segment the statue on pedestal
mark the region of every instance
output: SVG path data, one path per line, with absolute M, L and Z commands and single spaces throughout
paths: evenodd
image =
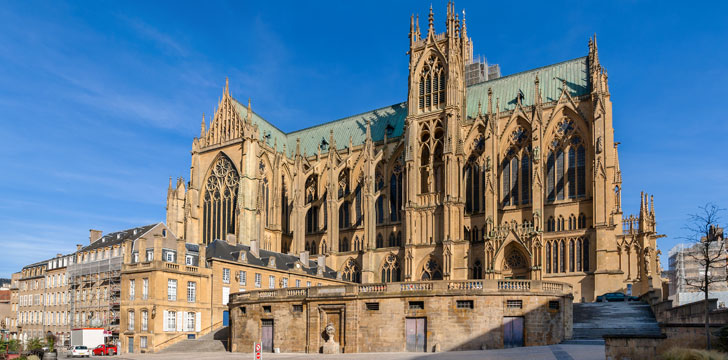
M 325 335 L 324 337 L 326 341 L 323 346 L 323 354 L 340 354 L 340 345 L 334 340 L 335 330 L 333 323 L 328 323 L 325 329 Z

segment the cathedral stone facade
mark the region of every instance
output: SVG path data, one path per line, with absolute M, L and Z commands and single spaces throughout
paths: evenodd
M 638 216 L 623 216 L 621 204 L 621 174 L 612 118 L 612 105 L 605 67 L 600 64 L 596 38 L 590 39 L 586 56 L 467 86 L 465 68 L 473 62 L 473 43 L 452 5 L 448 5 L 445 32 L 436 32 L 431 9 L 426 30 L 421 33 L 419 19 L 410 19 L 408 95 L 404 102 L 286 134 L 277 127 L 232 96 L 227 83 L 209 125 L 203 116 L 200 135 L 192 141 L 190 181 L 170 182 L 167 200 L 167 223 L 170 229 L 188 242 L 207 244 L 217 239 L 247 246 L 254 242 L 263 249 L 279 253 L 326 255 L 326 265 L 338 271 L 344 280 L 365 283 L 432 280 L 503 279 L 553 280 L 572 284 L 575 301 L 591 301 L 604 292 L 630 290 L 635 296 L 661 285 L 653 200 L 643 194 Z

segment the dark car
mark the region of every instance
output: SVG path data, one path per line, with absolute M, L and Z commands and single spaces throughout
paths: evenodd
M 625 294 L 617 292 L 612 292 L 614 293 L 607 293 L 603 295 L 597 297 L 597 302 L 603 302 L 626 301 L 628 300 L 628 298 Z

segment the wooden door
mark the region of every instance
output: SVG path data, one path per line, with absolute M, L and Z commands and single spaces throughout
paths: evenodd
M 504 340 L 504 348 L 520 347 L 524 346 L 524 342 L 523 335 L 524 334 L 523 317 L 504 317 L 503 322 L 504 334 L 503 338 Z
M 262 334 L 261 338 L 262 346 L 262 350 L 265 352 L 273 352 L 273 330 L 274 324 L 272 319 L 262 319 Z
M 406 318 L 405 331 L 406 329 L 406 350 L 410 352 L 426 352 L 426 318 Z

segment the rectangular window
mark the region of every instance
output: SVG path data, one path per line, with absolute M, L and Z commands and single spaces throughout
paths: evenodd
M 144 349 L 147 348 L 147 337 L 145 336 L 141 336 L 140 339 L 140 348 Z
M 148 312 L 147 310 L 143 310 L 141 313 L 141 331 L 147 331 L 148 329 Z
M 138 263 L 139 261 L 139 255 L 136 251 L 134 254 L 133 252 L 132 259 L 133 257 L 132 262 L 134 263 Z
M 223 284 L 224 283 L 229 284 L 230 282 L 230 269 L 226 268 L 223 268 L 222 277 Z
M 262 284 L 262 276 L 260 273 L 256 273 L 255 276 L 255 287 L 257 288 L 261 288 Z
M 409 304 L 409 309 L 412 310 L 423 310 L 424 308 L 424 302 L 422 301 L 410 301 Z
M 366 309 L 372 311 L 378 311 L 379 309 L 379 303 L 377 302 L 367 302 L 366 305 Z
M 301 287 L 301 280 L 297 279 L 296 281 L 295 279 L 295 287 Z
M 142 298 L 143 300 L 147 300 L 148 298 L 148 290 L 149 280 L 148 278 L 144 278 L 143 281 Z M 104 295 L 106 298 L 106 289 L 104 289 Z
M 311 282 L 309 281 L 306 282 L 306 287 L 311 287 Z
M 303 305 L 293 305 L 293 312 L 303 312 Z
M 196 301 L 196 283 L 194 282 L 189 281 L 188 283 L 187 290 L 187 301 L 193 303 Z
M 473 309 L 474 307 L 474 301 L 472 300 L 457 300 L 456 303 L 456 308 L 459 309 Z
M 174 311 L 168 311 L 167 319 L 167 331 L 175 331 L 176 329 L 176 312 Z
M 146 250 L 146 261 L 149 262 L 153 261 L 153 256 L 154 252 L 153 249 L 150 249 Z
M 175 262 L 175 253 L 172 251 L 167 251 L 165 255 L 165 258 L 167 262 Z
M 129 281 L 129 300 L 133 301 L 135 297 L 135 279 L 134 281 L 133 279 Z
M 191 266 L 193 265 L 193 257 L 191 255 L 187 255 L 186 258 L 186 265 Z
M 129 311 L 128 314 L 128 330 L 130 331 L 134 331 L 134 317 L 135 313 L 133 311 Z
M 186 331 L 194 331 L 195 329 L 195 313 L 193 312 L 187 312 L 186 315 Z
M 522 309 L 522 300 L 507 300 L 506 305 L 507 308 L 512 309 Z
M 282 288 L 287 288 L 288 286 L 288 278 L 282 278 Z
M 228 287 L 222 287 L 222 303 L 223 305 L 227 305 L 229 301 L 230 288 Z
M 246 307 L 240 307 L 240 310 L 241 314 L 246 314 Z
M 271 275 L 270 277 L 269 275 L 269 287 L 270 289 L 274 289 L 275 287 L 275 277 Z
M 246 286 L 247 278 L 247 272 L 245 271 L 239 271 L 239 285 L 244 286 Z
M 271 306 L 263 306 L 263 312 L 266 313 L 271 313 Z
M 176 301 L 177 299 L 177 280 L 173 279 L 168 279 L 168 301 Z
M 549 301 L 549 309 L 554 310 L 558 310 L 560 308 L 560 304 L 559 301 Z

